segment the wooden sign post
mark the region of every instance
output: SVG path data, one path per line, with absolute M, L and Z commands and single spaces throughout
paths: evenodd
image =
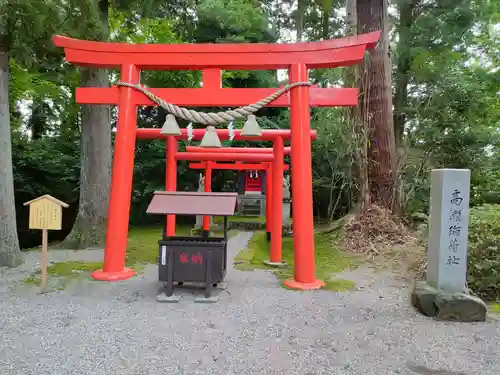
M 41 268 L 41 286 L 42 292 L 45 291 L 47 279 L 47 258 L 48 236 L 48 230 L 61 230 L 62 226 L 62 208 L 70 207 L 67 204 L 49 195 L 44 195 L 24 203 L 25 206 L 29 206 L 29 229 L 42 229 L 42 245 Z

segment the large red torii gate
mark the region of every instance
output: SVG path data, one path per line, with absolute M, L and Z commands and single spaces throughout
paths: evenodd
M 357 64 L 363 59 L 366 49 L 375 47 L 381 32 L 374 32 L 351 37 L 318 42 L 287 44 L 140 44 L 111 43 L 80 40 L 55 35 L 52 40 L 56 46 L 64 48 L 67 61 L 76 65 L 103 68 L 120 68 L 120 82 L 139 84 L 141 70 L 203 70 L 203 88 L 166 88 L 149 90 L 162 99 L 180 106 L 211 107 L 237 107 L 253 103 L 275 92 L 273 88 L 221 88 L 221 70 L 257 70 L 288 69 L 291 84 L 308 81 L 308 69 L 323 68 L 332 68 Z M 298 86 L 267 105 L 277 107 L 291 107 L 291 150 L 295 277 L 285 282 L 288 287 L 300 289 L 313 289 L 322 287 L 324 282 L 315 278 L 311 156 L 310 107 L 323 106 L 357 106 L 357 88 L 325 88 Z M 104 266 L 98 278 L 105 280 L 122 280 L 133 276 L 133 271 L 124 267 L 127 241 L 135 146 L 136 138 L 140 133 L 137 128 L 137 105 L 157 105 L 144 95 L 130 87 L 113 87 L 107 88 L 76 88 L 76 101 L 81 104 L 103 104 L 118 105 L 118 119 L 114 155 Z M 153 138 L 159 138 L 159 129 L 146 129 L 152 131 Z M 175 137 L 169 136 L 167 142 L 176 147 Z M 147 139 L 146 131 L 141 134 Z M 284 140 L 279 135 L 276 139 Z

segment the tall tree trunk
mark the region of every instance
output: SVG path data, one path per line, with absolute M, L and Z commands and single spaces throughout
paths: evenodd
M 354 164 L 352 169 L 353 179 L 355 182 L 354 194 L 355 196 L 353 200 L 356 202 L 356 211 L 362 211 L 370 205 L 370 195 L 368 175 L 367 134 L 366 123 L 362 120 L 362 114 L 359 106 L 355 108 L 346 107 L 345 112 L 346 120 L 352 124 L 354 131 L 354 141 L 357 145 L 357 149 L 354 158 Z M 346 0 L 346 35 L 351 36 L 357 34 L 357 19 L 356 0 Z M 359 65 L 345 68 L 344 87 L 360 87 L 359 78 L 361 77 Z
M 305 0 L 298 0 L 297 10 L 296 17 L 296 24 L 297 42 L 301 42 L 303 40 L 304 28 L 304 22 L 305 14 L 307 10 L 307 1 Z
M 46 110 L 45 105 L 42 98 L 36 98 L 33 102 L 31 109 L 31 116 L 28 122 L 28 126 L 31 131 L 31 139 L 38 139 L 42 138 L 45 132 L 45 129 L 47 118 L 45 110 Z
M 330 33 L 330 13 L 328 10 L 324 9 L 323 11 L 322 9 L 322 28 L 321 37 L 325 40 L 329 39 Z
M 376 48 L 370 51 L 370 57 L 363 62 L 364 73 L 360 83 L 360 109 L 363 113 L 363 118 L 368 124 L 369 134 L 368 157 L 369 161 L 368 172 L 370 183 L 371 202 L 378 204 L 392 210 L 396 202 L 394 195 L 397 156 L 396 151 L 392 118 L 392 103 L 390 58 L 388 48 L 388 29 L 387 25 L 388 13 L 388 0 L 357 0 L 358 33 L 364 33 L 383 29 L 381 39 Z
M 111 177 L 112 148 L 110 107 L 105 105 L 81 105 L 81 162 L 79 207 L 77 217 L 72 230 L 61 246 L 71 248 L 85 248 L 91 246 L 99 246 L 104 243 L 107 223 Z M 108 70 L 104 69 L 81 68 L 81 87 L 109 87 L 109 82 Z M 102 32 L 102 39 L 106 41 L 108 33 L 108 0 L 101 0 L 99 4 L 101 12 Z
M 0 31 L 0 266 L 5 266 L 14 267 L 21 264 L 24 261 L 20 250 L 17 232 L 14 187 L 13 177 L 12 154 L 9 103 L 9 45 L 6 37 Z
M 404 127 L 407 117 L 406 109 L 408 108 L 408 96 L 409 74 L 412 61 L 410 52 L 411 46 L 410 34 L 413 21 L 413 10 L 418 0 L 399 0 L 398 4 L 400 19 L 398 30 L 399 41 L 397 45 L 397 61 L 395 77 L 394 110 L 394 117 L 393 115 L 395 140 L 397 147 L 402 144 L 403 138 Z

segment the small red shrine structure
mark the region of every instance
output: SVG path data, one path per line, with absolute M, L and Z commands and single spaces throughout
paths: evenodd
M 266 182 L 266 168 L 260 168 L 252 169 L 246 165 L 240 163 L 232 165 L 228 165 L 224 168 L 220 168 L 218 169 L 239 170 L 238 187 L 238 192 L 240 195 L 249 194 L 265 194 L 266 190 L 265 186 Z M 248 147 L 242 148 L 235 147 L 227 148 L 228 147 L 211 150 L 211 152 L 221 153 L 225 153 L 229 152 L 234 153 L 259 154 L 273 154 L 273 148 L 251 147 L 253 148 Z M 186 152 L 198 152 L 203 153 L 207 152 L 207 149 L 203 147 L 190 146 L 186 146 Z M 290 155 L 291 151 L 291 147 L 284 147 L 284 155 Z
M 203 71 L 203 88 L 152 88 L 148 90 L 165 101 L 187 107 L 231 107 L 246 106 L 272 94 L 277 90 L 270 88 L 221 88 L 221 70 L 257 70 L 288 69 L 290 84 L 308 82 L 308 69 L 331 68 L 356 64 L 363 59 L 366 50 L 374 47 L 380 36 L 380 31 L 351 37 L 319 42 L 288 44 L 154 44 L 131 44 L 98 42 L 73 39 L 61 36 L 54 36 L 53 41 L 56 46 L 64 48 L 67 62 L 82 66 L 120 69 L 120 81 L 127 84 L 139 84 L 141 70 L 184 70 L 195 69 Z M 311 154 L 310 107 L 325 106 L 356 106 L 358 93 L 356 88 L 325 88 L 298 86 L 267 104 L 276 107 L 290 107 L 290 131 L 263 131 L 261 135 L 249 139 L 272 140 L 275 148 L 274 157 L 283 163 L 284 139 L 291 139 L 291 162 L 294 239 L 294 278 L 284 282 L 288 287 L 300 289 L 315 289 L 323 286 L 324 282 L 315 278 L 315 270 Z M 141 105 L 157 105 L 150 98 L 132 87 L 114 86 L 109 88 L 84 87 L 76 89 L 76 101 L 81 104 L 105 104 L 118 106 L 118 116 L 107 231 L 103 270 L 92 273 L 95 279 L 112 281 L 126 279 L 133 275 L 133 271 L 125 267 L 125 262 L 136 138 L 161 138 L 160 129 L 137 129 L 137 107 Z M 176 159 L 167 157 L 167 191 L 176 191 Z M 174 155 L 177 149 L 177 139 L 186 139 L 186 133 L 183 128 L 180 136 L 167 136 L 167 151 Z M 283 176 L 283 167 L 274 168 L 274 178 L 278 185 Z M 171 215 L 170 230 L 175 229 L 175 218 Z M 245 138 L 236 130 L 235 138 Z
M 246 172 L 244 175 L 245 179 L 244 180 L 244 194 L 259 194 L 263 193 L 263 182 L 264 180 L 262 174 L 259 170 L 251 170 Z

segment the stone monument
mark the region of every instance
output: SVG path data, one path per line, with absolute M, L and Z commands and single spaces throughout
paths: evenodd
M 439 320 L 472 321 L 484 321 L 486 317 L 486 305 L 482 300 L 470 294 L 467 288 L 466 280 L 467 274 L 467 247 L 469 208 L 470 170 L 464 169 L 436 169 L 431 171 L 431 184 L 427 266 L 426 281 L 416 281 L 411 294 L 411 301 L 414 307 L 425 315 L 433 317 Z

